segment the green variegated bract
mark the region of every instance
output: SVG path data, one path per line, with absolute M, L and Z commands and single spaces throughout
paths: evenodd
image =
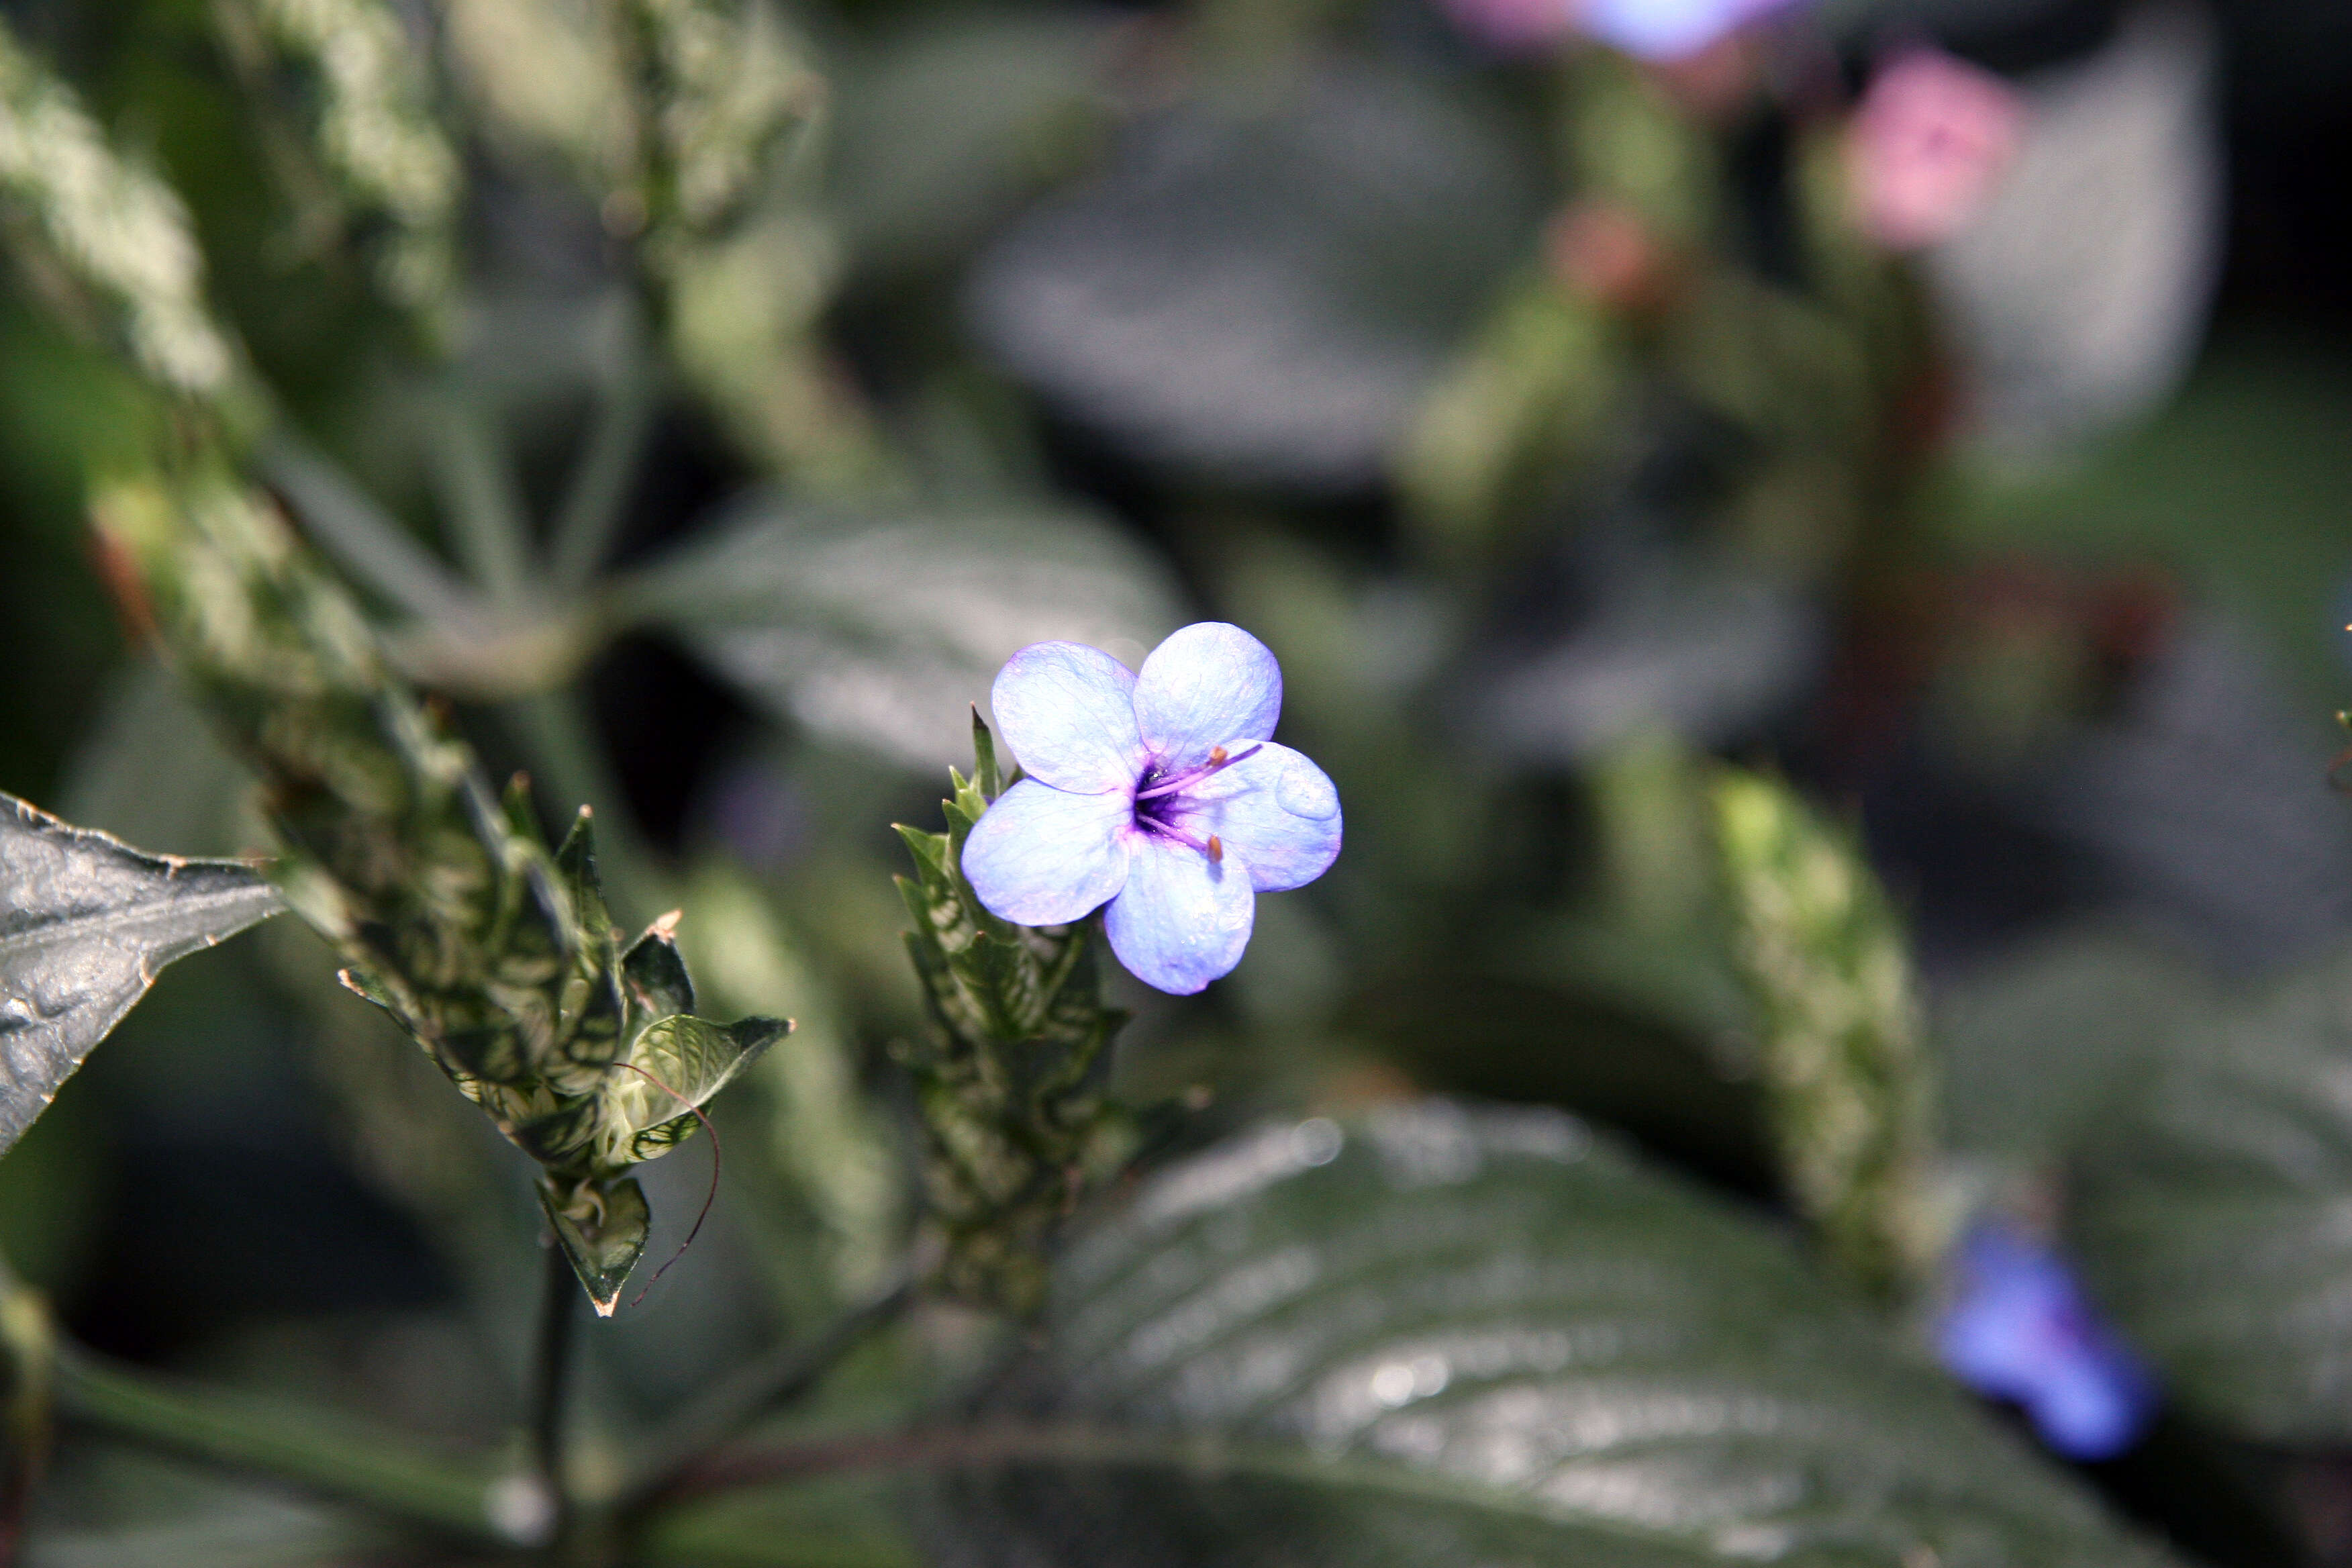
M 898 827 L 916 861 L 917 876 L 896 879 L 916 926 L 905 938 L 935 1026 L 929 1039 L 902 1045 L 898 1055 L 915 1079 L 927 1149 L 927 1193 L 948 1242 L 943 1282 L 959 1296 L 1026 1314 L 1041 1304 L 1045 1284 L 1044 1241 L 1091 1169 L 1105 1162 L 1119 1123 L 1098 1089 L 1105 1047 L 1128 1016 L 1101 1002 L 1088 924 L 1031 929 L 1000 920 L 980 903 L 960 868 L 964 838 L 1001 786 L 991 734 L 974 713 L 977 765 L 971 780 L 951 771 L 946 834 Z
M 600 891 L 591 820 L 583 809 L 560 847 L 548 848 L 522 780 L 497 801 L 478 777 L 470 752 L 389 672 L 356 605 L 305 553 L 271 508 L 223 475 L 200 473 L 176 480 L 116 484 L 93 507 L 103 539 L 127 562 L 183 677 L 264 783 L 263 805 L 282 854 L 272 874 L 290 905 L 339 948 L 345 984 L 391 1015 L 508 1138 L 544 1167 L 540 1192 L 551 1223 L 601 1313 L 609 1313 L 647 1233 L 644 1198 L 625 1173 L 688 1136 L 701 1107 L 790 1026 L 766 1018 L 725 1026 L 692 1016 L 693 991 L 665 921 L 624 952 Z
M 1791 1194 L 1832 1258 L 1865 1289 L 1884 1299 L 1897 1298 L 1927 1279 L 1941 1248 L 1945 1221 L 1931 1192 L 1934 1074 L 1902 926 L 1853 836 L 1826 824 L 1783 784 L 1727 769 L 1714 790 L 1718 845 L 1733 923 L 1732 952 L 1755 1004 L 1768 1103 Z

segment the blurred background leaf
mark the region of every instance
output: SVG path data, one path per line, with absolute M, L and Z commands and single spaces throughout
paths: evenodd
M 2341 959 L 2333 959 L 2184 1037 L 2149 1062 L 2128 1116 L 2111 1120 L 2087 1145 L 2073 1217 L 2080 1247 L 2106 1303 L 2189 1402 L 2237 1430 L 2274 1442 L 2339 1442 L 2344 1436 L 2352 1348 L 2344 1289 L 2340 1220 L 2352 1157 L 2352 992 Z
M 1061 637 L 1103 647 L 1134 662 L 1175 624 L 1175 593 L 1163 569 L 1091 515 L 1045 510 L 866 511 L 804 506 L 769 495 L 742 501 L 706 536 L 641 569 L 619 590 L 625 613 L 672 624 L 715 668 L 780 717 L 915 766 L 947 763 L 969 752 L 967 711 L 1006 657 L 1027 643 Z

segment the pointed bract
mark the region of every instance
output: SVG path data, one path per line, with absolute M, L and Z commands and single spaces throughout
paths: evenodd
M 640 1184 L 634 1179 L 563 1178 L 551 1174 L 541 1176 L 537 1189 L 552 1232 L 600 1317 L 612 1317 L 628 1276 L 641 1257 L 649 1233 L 650 1214 Z

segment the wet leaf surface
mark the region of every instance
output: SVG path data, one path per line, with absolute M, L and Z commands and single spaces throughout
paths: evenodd
M 1224 1563 L 1649 1565 L 1745 1561 L 1951 1568 L 2163 1563 L 1809 1268 L 1776 1231 L 1641 1164 L 1580 1122 L 1556 1113 L 1426 1102 L 1355 1120 L 1267 1126 L 1166 1172 L 1068 1249 L 1058 1272 L 1047 1347 L 992 1409 L 1004 1436 L 966 1439 L 947 1484 L 938 1544 L 946 1562 L 971 1565 Z

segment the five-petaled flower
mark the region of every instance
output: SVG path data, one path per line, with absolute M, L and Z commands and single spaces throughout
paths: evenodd
M 1107 904 L 1106 931 L 1114 952 L 1136 976 L 1170 994 L 1194 994 L 1235 967 L 1251 934 L 1255 892 L 1295 889 L 1318 878 L 1338 856 L 1343 828 L 1338 795 L 1328 775 L 1300 753 L 1271 742 L 1283 693 L 1278 664 L 1265 646 L 1236 626 L 1208 621 L 1174 632 L 1132 673 L 1108 654 L 1070 641 L 1033 644 L 1006 662 L 991 692 L 998 726 L 1026 773 L 985 812 L 966 840 L 961 867 L 982 903 L 1001 918 L 1029 926 L 1069 923 Z

